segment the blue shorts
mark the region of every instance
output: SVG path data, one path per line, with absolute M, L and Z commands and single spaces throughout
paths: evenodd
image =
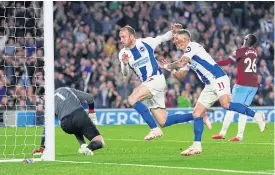
M 232 95 L 231 102 L 245 104 L 243 105 L 249 106 L 251 103 L 253 99 L 257 92 L 258 88 L 256 87 L 247 86 L 243 86 L 235 84 L 232 90 Z

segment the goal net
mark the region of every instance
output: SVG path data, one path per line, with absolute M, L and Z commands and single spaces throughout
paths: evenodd
M 25 159 L 40 160 L 42 159 L 33 156 L 32 151 L 40 147 L 42 133 L 44 126 L 46 129 L 46 150 L 43 159 L 48 160 L 54 160 L 54 114 L 53 106 L 54 100 L 53 96 L 54 86 L 53 63 L 53 25 L 52 2 L 10 1 L 0 1 L 0 20 L 1 24 L 0 29 L 0 161 L 21 161 Z

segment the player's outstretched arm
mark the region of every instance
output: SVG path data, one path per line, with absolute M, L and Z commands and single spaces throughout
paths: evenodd
M 162 35 L 157 35 L 159 36 L 152 38 L 154 37 L 148 37 L 141 40 L 143 41 L 149 45 L 153 50 L 159 45 L 163 42 L 165 42 L 169 41 L 173 38 L 173 34 L 175 34 L 178 30 L 182 28 L 182 26 L 183 25 L 175 23 L 177 24 L 175 24 L 171 25 L 171 30 Z
M 173 38 L 173 34 L 176 34 L 181 28 L 182 30 L 182 25 L 178 23 L 173 24 L 171 26 L 171 30 L 167 32 L 163 35 L 160 35 L 155 38 L 157 41 L 155 42 L 161 44 L 162 42 L 166 42 L 172 39 Z
M 174 72 L 173 75 L 176 79 L 180 81 L 184 80 L 188 72 L 188 70 L 181 70 Z
M 170 70 L 172 70 L 180 68 L 180 64 L 181 66 L 180 61 L 181 60 L 179 60 L 175 61 L 175 62 L 164 65 L 164 68 Z
M 185 56 L 184 55 L 181 59 L 176 61 L 172 63 L 170 63 L 166 65 L 164 65 L 165 70 L 166 69 L 170 69 L 171 70 L 185 67 L 190 60 L 190 58 Z
M 220 66 L 226 66 L 232 63 L 233 62 L 231 58 L 228 58 L 224 60 L 217 61 L 217 64 Z
M 163 42 L 166 42 L 172 39 L 173 35 L 172 31 L 171 30 L 162 35 L 160 35 L 155 38 L 159 43 L 159 44 Z
M 186 65 L 183 67 L 182 68 L 181 65 L 181 63 L 178 63 L 182 60 L 175 61 L 177 62 L 171 63 L 170 64 L 165 60 L 163 60 L 159 62 L 160 67 L 163 68 L 172 73 L 173 76 L 180 81 L 182 81 L 186 76 L 189 70 L 189 67 Z M 166 67 L 169 65 L 171 66 L 168 66 L 173 68 L 174 68 L 174 69 L 170 69 Z M 178 72 L 176 69 L 177 68 L 179 68 L 177 67 L 181 67 L 181 68 L 180 69 Z
M 217 64 L 220 66 L 224 66 L 234 63 L 232 62 L 236 62 L 243 54 L 243 48 L 239 48 L 230 55 L 229 56 L 228 58 L 220 61 L 217 61 Z
M 171 40 L 173 38 L 173 34 L 171 30 L 165 33 L 166 34 L 160 35 L 159 36 L 152 38 L 154 37 L 149 37 L 142 39 L 142 41 L 149 45 L 154 51 L 155 49 L 155 48 L 163 42 L 165 42 Z

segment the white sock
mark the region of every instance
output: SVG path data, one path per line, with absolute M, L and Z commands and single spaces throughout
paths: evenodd
M 234 118 L 235 112 L 233 111 L 227 111 L 224 119 L 222 128 L 220 132 L 220 135 L 226 136 L 227 130 L 232 121 L 233 121 L 233 116 Z
M 247 120 L 247 116 L 243 114 L 239 114 L 238 125 L 238 130 L 237 137 L 243 138 L 243 135 L 245 128 Z
M 193 146 L 196 147 L 201 147 L 201 142 L 199 141 L 194 141 Z

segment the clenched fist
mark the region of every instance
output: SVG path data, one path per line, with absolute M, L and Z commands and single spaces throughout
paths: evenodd
M 171 25 L 171 29 L 174 35 L 176 33 L 181 29 L 182 29 L 182 25 L 178 23 L 173 24 Z
M 129 61 L 129 55 L 124 52 L 122 56 L 122 62 L 125 64 L 123 65 L 127 65 Z

